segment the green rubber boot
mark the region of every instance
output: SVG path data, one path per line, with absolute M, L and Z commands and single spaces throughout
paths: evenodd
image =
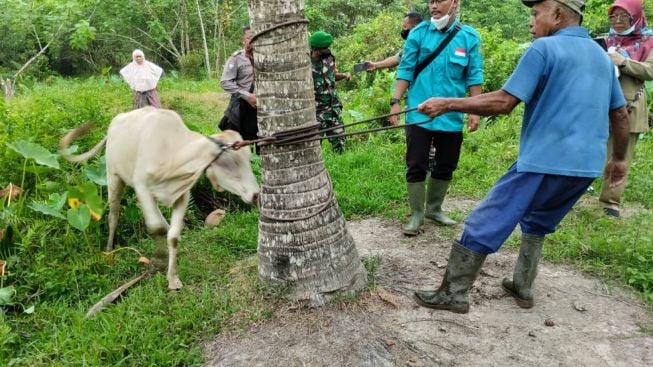
M 462 246 L 458 241 L 454 241 L 450 254 L 447 269 L 439 289 L 435 291 L 419 291 L 415 292 L 415 299 L 418 304 L 424 307 L 442 310 L 448 310 L 455 313 L 468 313 L 469 309 L 468 292 L 476 279 L 486 258 L 486 254 L 477 253 Z
M 418 234 L 424 221 L 425 183 L 423 182 L 407 182 L 407 187 L 411 216 L 408 222 L 403 226 L 403 234 L 409 236 L 414 236 Z
M 523 308 L 530 308 L 534 307 L 533 291 L 532 286 L 537 274 L 537 268 L 541 254 L 544 240 L 544 236 L 537 236 L 526 234 L 522 234 L 522 238 L 519 256 L 515 267 L 512 279 L 508 278 L 504 278 L 502 282 L 502 287 L 515 298 L 516 303 Z
M 450 181 L 431 178 L 428 185 L 426 200 L 426 208 L 425 217 L 436 222 L 436 223 L 447 226 L 456 224 L 456 222 L 444 214 L 441 207 L 448 188 L 450 183 Z

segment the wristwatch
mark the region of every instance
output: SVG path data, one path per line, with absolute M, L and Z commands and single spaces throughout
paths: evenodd
M 394 105 L 399 103 L 400 101 L 400 99 L 392 97 L 390 100 L 390 106 L 392 107 Z

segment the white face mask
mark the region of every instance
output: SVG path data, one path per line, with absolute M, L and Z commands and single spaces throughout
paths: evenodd
M 634 30 L 635 29 L 635 25 L 632 25 L 631 27 L 626 30 L 622 32 L 617 32 L 612 28 L 611 27 L 611 31 L 617 34 L 618 35 L 622 35 L 622 36 L 631 34 Z
M 448 24 L 451 17 L 450 13 L 453 7 L 454 3 L 453 0 L 452 2 L 449 9 L 445 15 L 438 19 L 437 19 L 433 17 L 431 19 L 432 24 L 439 30 L 443 30 L 447 25 Z

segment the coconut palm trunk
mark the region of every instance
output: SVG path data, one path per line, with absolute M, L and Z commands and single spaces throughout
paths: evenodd
M 262 175 L 258 251 L 260 278 L 267 282 L 291 287 L 293 298 L 310 300 L 315 304 L 322 304 L 334 294 L 356 292 L 366 287 L 366 273 L 335 197 L 329 176 L 324 164 L 319 141 L 281 146 L 269 145 L 261 147 L 261 171 Z M 259 132 L 260 136 L 269 136 L 279 131 L 308 126 L 317 126 L 311 67 L 308 46 L 307 24 L 304 20 L 304 0 L 249 0 L 251 28 L 255 37 L 253 41 Z

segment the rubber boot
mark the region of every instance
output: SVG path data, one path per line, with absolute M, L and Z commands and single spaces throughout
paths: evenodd
M 534 280 L 537 274 L 537 268 L 539 261 L 544 240 L 544 236 L 537 236 L 526 234 L 522 234 L 522 240 L 519 254 L 512 279 L 508 278 L 504 278 L 502 282 L 502 287 L 515 298 L 516 303 L 523 308 L 532 308 L 534 304 L 532 288 Z
M 423 181 L 421 182 L 411 182 L 407 183 L 407 187 L 411 216 L 408 222 L 404 225 L 403 230 L 404 235 L 410 236 L 414 236 L 418 234 L 422 225 L 423 225 L 424 219 L 425 186 Z
M 432 220 L 441 225 L 454 225 L 456 222 L 444 214 L 441 207 L 448 188 L 451 181 L 431 178 L 428 185 L 426 200 L 426 207 L 425 218 Z
M 476 279 L 487 256 L 486 254 L 477 253 L 462 246 L 458 241 L 454 241 L 450 254 L 447 269 L 439 289 L 435 291 L 419 291 L 415 292 L 415 299 L 418 304 L 424 307 L 442 310 L 448 310 L 455 313 L 468 313 L 469 309 L 468 292 Z

